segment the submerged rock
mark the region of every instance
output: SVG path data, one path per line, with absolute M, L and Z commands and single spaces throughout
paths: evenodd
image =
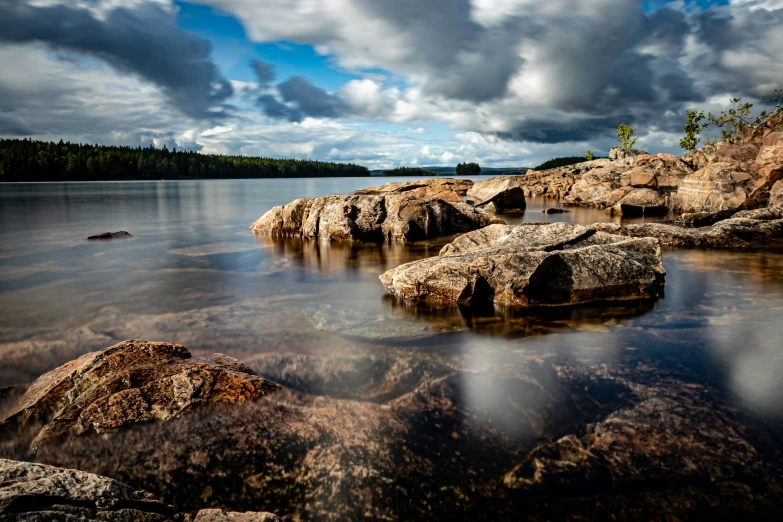
M 127 231 L 119 231 L 115 232 L 106 232 L 90 236 L 86 239 L 91 240 L 99 240 L 121 238 L 126 238 L 135 237 Z
M 128 340 L 97 352 L 86 354 L 42 376 L 32 384 L 20 401 L 19 405 L 0 425 L 4 430 L 21 429 L 40 429 L 32 446 L 60 441 L 93 432 L 103 433 L 141 422 L 170 419 L 206 405 L 241 403 L 255 400 L 278 389 L 278 385 L 258 377 L 252 370 L 237 360 L 222 354 L 193 358 L 183 345 Z
M 653 298 L 660 294 L 665 277 L 658 240 L 650 238 L 629 241 L 620 236 L 596 232 L 596 228 L 562 223 L 548 224 L 526 224 L 515 226 L 495 225 L 461 236 L 442 249 L 438 257 L 407 263 L 380 275 L 381 282 L 389 293 L 406 299 L 455 301 L 463 305 L 493 303 L 527 307 L 572 305 L 605 300 L 633 300 Z
M 497 176 L 489 179 L 474 183 L 472 187 L 467 191 L 467 197 L 476 207 L 485 207 L 489 210 L 499 213 L 524 210 L 526 207 L 525 195 L 522 186 L 524 176 Z
M 347 240 L 368 242 L 395 241 L 414 241 L 466 232 L 492 224 L 502 222 L 488 213 L 461 202 L 447 201 L 440 198 L 418 198 L 406 193 L 400 194 L 376 195 L 330 196 L 307 199 L 298 199 L 285 206 L 274 207 L 251 225 L 250 230 L 278 236 L 296 236 L 309 239 L 332 240 Z
M 735 217 L 722 220 L 711 226 L 696 228 L 687 228 L 661 223 L 651 223 L 623 225 L 611 223 L 604 223 L 594 224 L 594 228 L 607 233 L 639 238 L 646 237 L 658 239 L 662 245 L 676 247 L 727 248 L 731 249 L 738 248 L 777 246 L 783 245 L 783 219 L 752 219 L 740 217 Z

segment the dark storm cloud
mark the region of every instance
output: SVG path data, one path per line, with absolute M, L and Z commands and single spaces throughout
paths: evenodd
M 264 113 L 271 118 L 288 120 L 294 122 L 300 121 L 305 117 L 340 117 L 345 110 L 343 103 L 338 97 L 314 85 L 307 78 L 296 76 L 275 85 L 278 92 L 285 103 L 280 101 L 269 93 L 260 94 L 256 101 Z M 261 89 L 267 88 L 274 77 L 274 70 L 272 65 L 260 60 L 252 60 L 251 66 L 255 72 Z
M 10 135 L 15 136 L 34 135 L 35 131 L 23 120 L 11 114 L 0 113 L 0 135 Z
M 86 54 L 104 60 L 117 69 L 137 75 L 161 87 L 179 110 L 191 117 L 199 119 L 225 115 L 224 101 L 233 93 L 229 82 L 222 77 L 210 56 L 211 48 L 210 43 L 176 27 L 175 15 L 154 4 L 143 4 L 133 9 L 119 8 L 110 10 L 104 19 L 97 18 L 88 9 L 63 5 L 33 7 L 20 1 L 0 1 L 0 41 L 16 43 L 41 42 L 53 48 Z
M 274 67 L 270 64 L 257 59 L 251 60 L 251 66 L 253 69 L 260 85 L 267 85 L 275 78 Z

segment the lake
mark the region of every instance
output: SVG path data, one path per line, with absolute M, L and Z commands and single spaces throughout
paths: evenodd
M 777 252 L 665 251 L 666 296 L 656 302 L 574 308 L 535 315 L 500 308 L 479 314 L 448 306 L 431 308 L 402 304 L 387 296 L 377 275 L 404 262 L 435 255 L 446 240 L 400 245 L 323 244 L 253 235 L 247 226 L 272 207 L 297 198 L 336 194 L 404 178 L 343 178 L 34 184 L 0 184 L 0 387 L 31 382 L 43 373 L 82 354 L 130 338 L 184 343 L 196 355 L 219 352 L 239 358 L 264 376 L 285 386 L 304 402 L 316 397 L 355 412 L 365 408 L 382 420 L 385 411 L 413 411 L 412 406 L 399 406 L 426 382 L 450 381 L 451 403 L 471 420 L 465 432 L 497 450 L 469 458 L 453 471 L 439 460 L 449 449 L 433 449 L 432 430 L 441 429 L 441 421 L 424 426 L 398 412 L 399 432 L 373 431 L 361 445 L 397 445 L 405 432 L 407 451 L 429 461 L 418 464 L 404 457 L 416 477 L 429 476 L 446 490 L 405 485 L 405 494 L 368 518 L 404 519 L 427 512 L 434 519 L 448 519 L 446 505 L 457 497 L 466 511 L 501 517 L 527 510 L 497 485 L 522 484 L 513 470 L 533 448 L 572 433 L 580 434 L 612 412 L 628 407 L 628 395 L 669 394 L 696 419 L 709 411 L 723 411 L 745 431 L 736 437 L 753 445 L 761 460 L 778 459 L 783 428 L 783 254 Z M 326 478 L 313 477 L 287 500 L 268 484 L 266 493 L 227 494 L 201 475 L 202 491 L 174 492 L 152 471 L 138 478 L 129 466 L 100 464 L 83 454 L 76 460 L 91 471 L 112 472 L 188 509 L 203 504 L 248 509 L 262 505 L 299 518 L 325 518 L 323 512 L 344 512 L 348 497 L 320 492 Z M 570 390 L 567 408 L 553 392 L 534 405 L 521 405 L 520 379 L 545 381 L 535 368 L 551 366 L 560 382 L 587 382 L 621 401 Z M 525 213 L 504 218 L 507 222 L 562 221 L 585 224 L 615 219 L 596 209 L 576 208 L 565 214 L 542 214 L 554 201 L 530 198 Z M 475 491 L 457 493 L 448 476 L 421 470 L 439 466 L 458 477 L 461 469 L 484 469 L 488 476 Z M 133 239 L 87 242 L 89 234 L 127 229 Z M 383 502 L 371 496 L 363 501 L 375 507 Z M 683 402 L 682 396 L 697 388 L 702 391 Z M 256 473 L 242 470 L 244 485 Z

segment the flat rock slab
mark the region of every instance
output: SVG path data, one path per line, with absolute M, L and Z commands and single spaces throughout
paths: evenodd
M 562 223 L 549 224 L 495 225 L 460 236 L 441 250 L 439 256 L 402 265 L 381 275 L 380 280 L 391 295 L 411 300 L 453 301 L 465 305 L 493 303 L 526 307 L 574 305 L 598 301 L 651 299 L 660 295 L 665 281 L 665 271 L 662 265 L 660 243 L 652 238 L 628 239 L 618 235 L 598 232 L 596 228 Z
M 334 196 L 295 200 L 287 205 L 274 207 L 250 226 L 251 230 L 257 233 L 268 233 L 275 236 L 290 236 L 327 241 L 340 240 L 368 242 L 397 241 L 416 241 L 467 232 L 495 223 L 504 223 L 488 213 L 459 201 L 449 201 L 436 197 L 416 197 L 408 193 L 401 194 Z
M 87 238 L 89 240 L 101 240 L 123 238 L 130 238 L 135 236 L 126 231 L 118 231 L 116 232 L 105 232 L 98 234 L 92 235 Z
M 715 225 L 698 228 L 688 228 L 660 223 L 649 223 L 624 225 L 609 223 L 603 223 L 592 225 L 597 229 L 606 233 L 638 238 L 645 237 L 658 239 L 662 245 L 687 248 L 723 248 L 727 249 L 776 246 L 783 246 L 783 219 L 753 219 L 742 217 L 734 217 L 717 222 Z M 742 215 L 746 212 L 749 215 L 763 218 L 772 217 L 761 210 L 744 211 L 734 215 Z
M 87 354 L 43 375 L 31 385 L 18 406 L 0 425 L 0 430 L 23 429 L 40 429 L 33 443 L 33 449 L 41 444 L 64 441 L 74 436 L 113 431 L 129 425 L 156 420 L 166 420 L 207 405 L 250 402 L 279 389 L 278 385 L 261 378 L 241 362 L 222 354 L 193 358 L 184 346 L 175 344 L 128 340 L 97 352 Z
M 452 191 L 458 196 L 466 195 L 465 194 L 475 182 L 465 179 L 443 178 L 431 178 L 427 179 L 403 182 L 390 182 L 384 185 L 369 187 L 352 192 L 355 195 L 380 195 L 409 193 L 419 197 L 430 197 L 434 195 L 443 195 L 448 191 Z

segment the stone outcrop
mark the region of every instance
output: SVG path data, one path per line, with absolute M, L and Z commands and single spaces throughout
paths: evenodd
M 630 149 L 626 149 L 622 147 L 614 147 L 610 149 L 609 155 L 609 159 L 614 160 L 632 160 L 639 156 L 644 155 L 649 153 L 640 150 Z
M 161 502 L 149 493 L 135 489 L 121 482 L 91 473 L 41 464 L 0 459 L 0 520 L 25 522 L 76 521 L 129 522 L 162 522 L 166 521 L 195 522 L 284 522 L 273 513 L 259 512 L 229 512 L 218 509 L 203 509 L 194 516 L 186 513 L 177 513 L 174 508 Z
M 352 194 L 357 195 L 376 195 L 399 194 L 407 193 L 416 197 L 442 197 L 449 191 L 455 192 L 459 196 L 464 196 L 474 183 L 473 181 L 466 179 L 444 178 L 429 178 L 427 179 L 403 182 L 390 182 L 384 185 L 365 188 L 354 191 Z
M 783 219 L 752 219 L 744 217 L 734 217 L 719 221 L 714 225 L 698 228 L 685 228 L 668 224 L 652 223 L 622 225 L 611 223 L 601 223 L 592 225 L 598 230 L 611 234 L 641 238 L 645 237 L 658 239 L 662 245 L 683 248 L 724 248 L 728 249 L 758 247 L 779 246 L 783 245 Z M 759 217 L 760 212 L 767 209 L 758 209 L 758 211 L 748 211 L 751 216 Z M 760 217 L 774 217 L 774 215 L 769 215 Z
M 98 234 L 92 235 L 87 238 L 89 240 L 100 240 L 122 238 L 127 238 L 134 237 L 129 232 L 125 231 L 119 231 L 115 232 L 105 232 Z
M 477 207 L 484 208 L 492 212 L 500 213 L 525 210 L 526 205 L 524 192 L 522 186 L 524 176 L 499 176 L 476 182 L 467 192 L 467 199 Z
M 114 431 L 132 424 L 157 420 L 167 420 L 205 406 L 249 402 L 279 389 L 278 385 L 261 378 L 245 365 L 237 360 L 222 354 L 193 358 L 183 345 L 128 340 L 97 352 L 86 354 L 42 376 L 32 384 L 17 406 L 0 425 L 0 429 L 6 431 L 31 429 L 40 430 L 33 441 L 34 448 L 42 444 L 63 441 L 75 436 Z
M 775 183 L 770 191 L 770 198 L 769 207 L 783 207 L 783 179 Z
M 626 216 L 649 215 L 665 215 L 670 211 L 685 214 L 724 212 L 730 213 L 778 204 L 782 188 L 774 185 L 783 178 L 783 111 L 772 116 L 764 125 L 747 129 L 739 141 L 712 143 L 679 157 L 669 154 L 650 154 L 640 151 L 624 151 L 618 148 L 611 149 L 610 158 L 602 163 L 586 162 L 574 166 L 543 171 L 529 171 L 521 185 L 526 196 L 541 196 L 561 199 L 566 202 L 608 209 L 612 213 Z M 631 195 L 631 191 L 641 189 L 653 191 Z
M 391 295 L 413 300 L 453 301 L 463 305 L 481 305 L 491 303 L 528 307 L 573 305 L 603 300 L 633 300 L 655 298 L 660 294 L 665 278 L 658 241 L 649 237 L 629 241 L 618 235 L 598 233 L 596 228 L 562 223 L 549 224 L 526 224 L 515 226 L 494 225 L 459 237 L 441 250 L 439 256 L 402 265 L 381 275 L 383 285 Z
M 250 229 L 258 233 L 266 233 L 276 236 L 290 236 L 324 240 L 346 240 L 368 242 L 395 241 L 414 241 L 467 232 L 495 223 L 503 223 L 485 211 L 461 202 L 449 201 L 439 198 L 418 198 L 406 193 L 399 194 L 375 195 L 331 196 L 307 199 L 298 199 L 284 206 L 274 207 L 251 225 Z

